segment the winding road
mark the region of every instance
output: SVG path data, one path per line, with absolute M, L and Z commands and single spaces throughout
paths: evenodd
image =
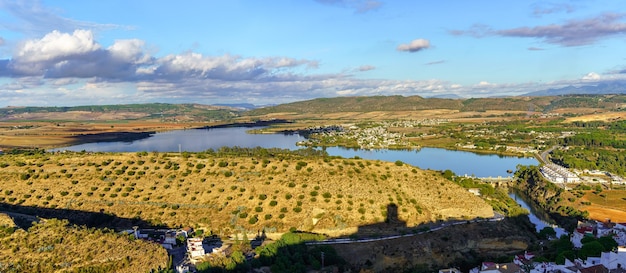
M 362 243 L 396 239 L 415 236 L 436 231 L 446 228 L 454 226 L 472 223 L 487 222 L 495 222 L 503 220 L 505 217 L 497 213 L 494 217 L 486 219 L 478 219 L 467 221 L 461 221 L 449 223 L 444 223 L 440 224 L 433 228 L 426 230 L 414 233 L 409 234 L 395 235 L 388 236 L 375 238 L 351 239 L 350 238 L 332 239 L 320 241 L 313 241 L 304 243 L 307 245 L 321 245 L 344 244 Z

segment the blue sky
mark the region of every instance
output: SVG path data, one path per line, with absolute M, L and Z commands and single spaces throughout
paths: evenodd
M 452 94 L 464 97 L 511 96 L 544 89 L 622 81 L 626 78 L 626 6 L 620 1 L 394 1 L 372 0 L 295 0 L 163 1 L 145 0 L 69 1 L 0 0 L 0 106 L 60 106 L 157 102 L 214 104 L 231 103 L 275 104 L 322 97 L 386 95 L 420 96 L 427 97 Z

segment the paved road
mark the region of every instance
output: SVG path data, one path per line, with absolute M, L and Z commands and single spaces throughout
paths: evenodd
M 461 225 L 469 223 L 488 222 L 494 222 L 503 220 L 505 216 L 497 215 L 492 218 L 480 220 L 479 219 L 467 221 L 462 221 L 450 223 L 443 223 L 436 226 L 427 230 L 409 234 L 387 236 L 383 237 L 374 238 L 352 239 L 345 238 L 341 239 L 332 239 L 321 241 L 314 241 L 304 243 L 307 245 L 319 245 L 342 244 L 346 244 L 361 243 L 379 241 L 396 239 L 406 237 L 410 237 L 444 229 L 452 226 Z
M 176 266 L 180 264 L 185 260 L 186 256 L 186 250 L 185 246 L 180 246 L 182 247 L 179 247 L 168 250 L 167 251 L 172 257 L 172 262 L 174 266 Z
M 540 161 L 543 161 L 540 163 L 547 164 L 551 163 L 551 162 L 548 158 L 548 156 L 552 151 L 558 147 L 558 145 L 555 145 L 550 148 L 544 151 L 540 154 Z

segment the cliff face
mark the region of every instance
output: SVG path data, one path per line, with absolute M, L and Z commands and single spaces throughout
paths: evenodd
M 518 178 L 518 183 L 514 187 L 528 197 L 536 205 L 549 214 L 551 218 L 555 220 L 560 226 L 568 230 L 573 230 L 576 226 L 578 218 L 586 218 L 584 213 L 573 207 L 567 200 L 573 197 L 571 193 L 544 179 L 537 166 L 525 166 L 515 171 Z
M 454 266 L 468 269 L 478 264 L 480 261 L 523 252 L 535 237 L 532 231 L 523 219 L 507 219 L 494 223 L 473 223 L 450 227 L 433 232 L 416 236 L 397 239 L 366 243 L 335 245 L 334 247 L 343 258 L 357 271 L 361 270 L 379 272 L 393 272 L 409 270 L 422 271 L 430 271 L 450 266 Z

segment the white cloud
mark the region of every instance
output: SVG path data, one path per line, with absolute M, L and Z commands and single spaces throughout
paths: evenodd
M 400 44 L 397 48 L 398 51 L 415 52 L 417 52 L 426 49 L 430 47 L 430 43 L 428 40 L 424 39 L 416 39 L 407 44 Z
M 602 77 L 600 75 L 594 72 L 591 72 L 582 77 L 582 80 L 591 80 L 593 81 L 598 80 Z
M 95 41 L 91 32 L 86 30 L 71 33 L 53 32 L 36 39 L 24 42 L 15 50 L 16 56 L 12 59 L 0 60 L 0 77 L 10 80 L 0 85 L 0 105 L 63 105 L 150 102 L 183 102 L 212 103 L 234 101 L 244 101 L 260 103 L 281 103 L 320 97 L 388 95 L 417 95 L 425 97 L 441 94 L 456 94 L 463 97 L 515 95 L 543 89 L 585 84 L 592 80 L 597 81 L 615 80 L 626 75 L 614 72 L 610 75 L 592 72 L 577 80 L 544 83 L 497 84 L 486 81 L 482 81 L 472 85 L 467 85 L 435 79 L 425 80 L 356 79 L 351 73 L 376 69 L 370 65 L 356 67 L 339 73 L 315 74 L 307 69 L 318 67 L 317 61 L 279 56 L 255 58 L 227 54 L 215 56 L 193 52 L 156 56 L 147 52 L 145 42 L 137 39 L 118 40 L 108 47 Z M 424 48 L 425 42 L 416 42 L 406 48 Z
M 626 23 L 623 22 L 626 14 L 610 13 L 604 13 L 592 18 L 571 20 L 561 24 L 553 24 L 530 27 L 526 26 L 508 29 L 495 30 L 488 26 L 482 25 L 475 25 L 467 30 L 452 30 L 448 32 L 453 35 L 466 35 L 478 38 L 489 36 L 497 36 L 527 38 L 541 39 L 544 43 L 554 44 L 566 47 L 579 46 L 594 44 L 600 40 L 618 36 L 622 36 L 626 35 Z
M 72 34 L 64 33 L 55 30 L 39 40 L 31 40 L 27 41 L 19 48 L 15 58 L 16 59 L 23 62 L 33 62 L 50 61 L 62 58 L 66 58 L 93 52 L 101 48 L 94 40 L 92 31 L 86 30 L 75 30 Z
M 371 65 L 363 65 L 359 67 L 358 67 L 357 71 L 362 72 L 368 71 L 376 69 L 376 67 Z
M 114 44 L 107 48 L 113 58 L 117 59 L 124 62 L 129 62 L 137 64 L 145 64 L 150 62 L 151 58 L 149 54 L 145 53 L 145 42 L 141 40 L 137 39 L 129 39 L 127 40 L 117 40 Z
M 62 17 L 57 15 L 58 10 L 51 9 L 41 4 L 40 0 L 20 0 L 16 1 L 0 0 L 0 9 L 8 16 L 0 22 L 5 30 L 6 29 L 30 35 L 41 35 L 55 30 L 63 32 L 68 32 L 77 29 L 106 30 L 106 29 L 129 28 L 113 24 L 104 24 L 92 22 L 74 20 Z M 12 17 L 13 20 L 7 20 L 8 17 Z

